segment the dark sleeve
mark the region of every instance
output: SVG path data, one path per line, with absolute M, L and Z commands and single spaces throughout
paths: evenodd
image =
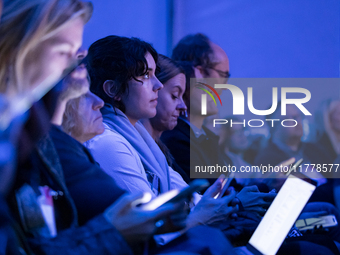
M 57 237 L 52 239 L 37 237 L 29 240 L 31 248 L 36 254 L 63 255 L 67 255 L 106 254 L 125 255 L 133 254 L 125 240 L 115 228 L 101 215 L 91 220 L 85 225 L 81 227 L 73 228 L 60 232 Z
M 176 162 L 179 166 L 187 175 L 188 176 L 190 176 L 190 139 L 175 128 L 174 130 L 164 132 L 161 137 L 162 142 L 167 146 L 170 151 L 171 154 L 174 158 Z
M 60 162 L 62 166 L 67 187 L 72 198 L 77 208 L 79 220 L 79 224 L 82 225 L 94 217 L 104 212 L 104 210 L 117 200 L 125 191 L 118 187 L 114 180 L 102 170 L 98 164 L 92 161 L 92 156 L 88 155 L 89 152 L 79 143 L 72 138 L 61 134 L 62 135 L 51 135 L 60 159 Z

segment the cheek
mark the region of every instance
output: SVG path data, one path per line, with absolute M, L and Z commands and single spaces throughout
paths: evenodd
M 173 113 L 175 111 L 176 107 L 174 104 L 174 100 L 168 96 L 167 97 L 165 96 L 160 95 L 159 97 L 159 101 L 157 107 L 157 114 L 159 113 L 163 120 L 168 120 Z

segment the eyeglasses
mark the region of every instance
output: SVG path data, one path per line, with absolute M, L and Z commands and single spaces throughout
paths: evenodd
M 230 75 L 229 71 L 222 71 L 215 68 L 211 66 L 206 67 L 210 69 L 211 69 L 217 72 L 221 78 L 226 78 L 227 80 L 230 76 Z

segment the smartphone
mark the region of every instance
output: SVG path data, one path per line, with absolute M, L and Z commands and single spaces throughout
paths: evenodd
M 320 227 L 321 226 L 324 228 L 337 226 L 338 224 L 335 216 L 333 215 L 327 215 L 325 216 L 321 216 L 316 218 L 312 218 L 302 219 L 296 221 L 295 226 L 301 231 L 313 229 L 316 227 Z
M 201 191 L 209 186 L 209 182 L 207 180 L 203 179 L 196 179 L 189 184 L 189 186 L 181 191 L 177 190 L 177 189 L 169 191 L 160 195 L 146 204 L 141 205 L 141 209 L 149 211 L 154 210 L 164 204 L 169 203 L 176 203 L 186 199 L 190 199 L 190 198 L 194 192 L 198 192 Z
M 216 199 L 221 198 L 224 194 L 228 188 L 230 184 L 234 177 L 234 173 L 231 173 L 228 178 L 225 178 L 222 184 L 222 188 L 221 191 L 213 198 Z
M 295 162 L 294 164 L 289 170 L 286 174 L 288 177 L 289 173 L 290 175 L 292 171 L 295 170 L 294 172 L 296 172 L 296 169 L 298 169 L 298 167 L 302 164 L 303 160 L 303 158 L 301 158 L 301 159 Z
M 313 185 L 317 186 L 317 182 L 314 180 L 310 178 L 304 174 L 300 171 L 299 166 L 302 164 L 303 160 L 302 158 L 296 162 L 295 163 L 289 170 L 286 174 L 288 177 L 291 174 Z

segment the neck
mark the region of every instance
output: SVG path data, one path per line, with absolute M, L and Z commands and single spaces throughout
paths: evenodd
M 154 140 L 158 140 L 163 132 L 163 131 L 156 130 L 152 125 L 150 119 L 142 119 L 141 121 L 145 128 Z
M 195 115 L 190 115 L 188 112 L 188 118 L 187 118 L 191 124 L 195 126 L 200 129 L 202 128 L 204 120 L 206 117 L 207 116 Z
M 63 117 L 66 107 L 67 102 L 66 101 L 62 101 L 57 103 L 55 110 L 51 119 L 51 123 L 55 125 L 60 126 L 62 125 Z
M 133 119 L 127 116 L 127 118 L 128 118 L 130 123 L 134 126 L 135 126 L 135 125 L 138 120 Z
M 91 139 L 87 139 L 82 137 L 72 136 L 73 138 L 82 144 L 83 144 L 87 141 Z

